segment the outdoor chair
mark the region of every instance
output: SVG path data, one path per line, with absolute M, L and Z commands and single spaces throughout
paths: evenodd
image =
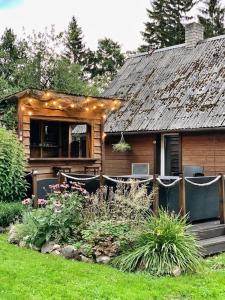
M 187 177 L 197 177 L 204 176 L 204 168 L 201 166 L 184 166 L 183 171 L 184 176 Z

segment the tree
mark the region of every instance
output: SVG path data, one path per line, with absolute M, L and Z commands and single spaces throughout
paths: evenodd
M 83 65 L 85 57 L 85 46 L 83 42 L 83 39 L 82 30 L 78 25 L 75 17 L 73 16 L 71 21 L 69 24 L 67 32 L 65 34 L 65 44 L 66 48 L 65 55 L 72 63 L 80 65 Z
M 161 48 L 179 44 L 184 42 L 185 32 L 182 22 L 185 19 L 189 19 L 187 13 L 191 10 L 195 3 L 195 0 L 154 0 L 152 3 L 152 8 L 147 10 L 149 21 L 145 23 L 145 31 L 141 33 L 146 44 L 142 45 L 139 49 L 141 51 L 147 51 L 151 48 Z
M 5 80 L 7 80 L 8 84 L 14 86 L 18 83 L 18 79 L 14 74 L 17 68 L 23 64 L 26 59 L 26 43 L 23 41 L 18 41 L 16 36 L 12 30 L 13 29 L 8 29 L 6 28 L 1 38 L 0 45 L 0 77 Z
M 204 5 L 204 7 L 199 9 L 200 13 L 200 15 L 198 15 L 198 19 L 200 23 L 204 26 L 205 31 L 204 29 L 205 38 L 209 38 L 215 36 L 225 34 L 224 20 L 225 12 L 225 7 L 221 5 L 221 1 L 219 0 L 205 0 L 207 1 L 202 1 Z
M 66 59 L 60 59 L 62 60 L 57 60 L 55 67 L 54 74 L 50 88 L 60 91 L 64 92 L 77 94 L 84 95 L 93 95 L 98 96 L 99 94 L 99 90 L 93 85 L 92 85 L 86 81 L 82 80 L 80 75 L 81 73 L 81 68 L 80 66 L 76 64 L 72 64 Z
M 107 38 L 99 40 L 97 50 L 94 52 L 90 50 L 88 52 L 88 62 L 86 71 L 89 71 L 92 79 L 98 77 L 97 81 L 108 83 L 116 74 L 119 68 L 123 65 L 125 58 L 124 54 L 122 52 L 121 47 L 118 43 L 113 41 L 114 40 Z

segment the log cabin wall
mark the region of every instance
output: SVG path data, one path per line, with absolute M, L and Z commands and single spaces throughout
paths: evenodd
M 102 163 L 102 114 L 95 112 L 96 113 L 74 112 L 67 112 L 59 110 L 52 110 L 46 109 L 36 110 L 32 110 L 32 114 L 30 117 L 28 109 L 24 113 L 21 109 L 24 99 L 20 99 L 19 104 L 18 110 L 19 128 L 19 137 L 25 148 L 25 151 L 28 163 L 27 168 L 28 171 L 37 170 L 40 178 L 52 177 L 53 173 L 53 167 L 62 165 L 65 166 L 69 166 L 72 168 L 72 172 L 84 173 L 84 166 L 93 166 L 98 167 L 101 171 Z M 31 119 L 50 120 L 64 121 L 75 122 L 73 123 L 85 122 L 91 125 L 92 131 L 92 136 L 91 140 L 92 148 L 92 153 L 90 158 L 80 158 L 68 159 L 61 158 L 53 159 L 49 158 L 48 160 L 34 159 L 30 159 L 30 123 Z
M 221 132 L 214 132 L 197 133 L 183 133 L 182 136 L 181 155 L 182 169 L 183 171 L 184 166 L 202 166 L 204 169 L 204 174 L 208 176 L 212 175 L 213 176 L 221 172 L 225 173 L 225 131 Z M 132 150 L 130 152 L 122 153 L 117 153 L 112 151 L 112 144 L 117 143 L 121 137 L 117 136 L 107 136 L 105 143 L 105 165 L 106 173 L 112 175 L 124 175 L 131 174 L 131 164 L 137 162 L 146 163 L 147 161 L 150 165 L 150 174 L 153 173 L 154 149 L 153 140 L 154 140 L 153 136 L 149 134 L 150 135 L 134 135 L 125 137 L 126 141 L 132 146 Z
M 112 152 L 112 144 L 117 144 L 121 136 L 107 136 L 105 142 L 105 170 L 106 174 L 113 175 L 131 175 L 131 167 L 132 163 L 149 163 L 150 169 L 150 174 L 154 173 L 153 172 L 154 152 L 154 147 L 153 140 L 154 142 L 154 137 L 150 135 L 134 135 L 130 136 L 125 136 L 126 142 L 130 144 L 132 148 L 130 151 L 123 153 Z
M 204 175 L 214 175 L 220 172 L 225 172 L 225 132 L 207 132 L 209 133 L 184 134 L 182 138 L 182 166 L 189 165 L 204 166 Z

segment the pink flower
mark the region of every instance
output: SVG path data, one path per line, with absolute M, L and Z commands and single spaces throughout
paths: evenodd
M 46 205 L 47 204 L 47 200 L 43 199 L 38 199 L 38 205 Z
M 24 205 L 30 205 L 32 201 L 30 198 L 27 198 L 23 200 L 22 203 Z

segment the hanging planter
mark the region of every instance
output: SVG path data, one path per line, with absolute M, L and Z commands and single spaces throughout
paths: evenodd
M 126 152 L 130 150 L 131 150 L 131 146 L 125 141 L 123 134 L 123 132 L 121 132 L 121 137 L 120 141 L 116 144 L 111 145 L 113 146 L 113 151 L 116 152 Z

